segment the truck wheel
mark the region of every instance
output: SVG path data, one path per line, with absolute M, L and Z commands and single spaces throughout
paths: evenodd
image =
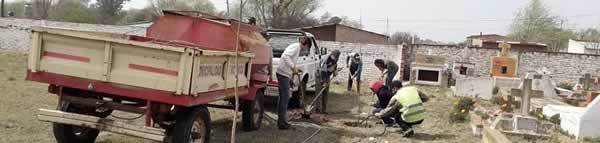
M 306 90 L 307 82 L 306 80 L 302 80 L 302 81 L 298 88 L 298 91 L 294 92 L 294 94 L 290 101 L 289 106 L 289 107 L 294 108 L 302 108 L 305 106 Z
M 264 104 L 263 100 L 264 96 L 264 89 L 259 89 L 256 94 L 255 100 L 246 100 L 243 105 L 242 120 L 243 126 L 243 130 L 246 131 L 251 131 L 258 130 L 261 126 L 264 113 Z
M 211 125 L 210 113 L 205 106 L 200 106 L 198 107 L 186 108 L 181 110 L 176 113 L 176 121 L 174 126 L 168 129 L 167 139 L 171 139 L 171 143 L 209 143 L 210 139 Z
M 53 130 L 55 138 L 58 143 L 93 143 L 97 137 L 100 131 L 96 129 L 77 126 L 57 123 L 53 123 Z M 75 105 L 68 102 L 59 102 L 58 110 L 66 112 L 73 113 L 84 114 L 89 115 L 89 109 L 85 107 Z M 92 112 L 94 112 L 93 110 L 92 108 Z

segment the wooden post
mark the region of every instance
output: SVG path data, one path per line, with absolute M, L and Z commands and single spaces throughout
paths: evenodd
M 4 7 L 5 1 L 6 0 L 1 0 L 0 3 L 0 17 L 4 17 L 5 5 Z
M 521 88 L 522 93 L 521 102 L 521 111 L 522 115 L 528 115 L 529 113 L 530 103 L 530 99 L 532 83 L 532 79 L 524 79 L 523 81 L 522 90 Z
M 591 82 L 592 80 L 591 75 L 590 73 L 586 73 L 584 76 L 583 83 L 584 92 L 586 92 L 590 90 L 592 82 Z

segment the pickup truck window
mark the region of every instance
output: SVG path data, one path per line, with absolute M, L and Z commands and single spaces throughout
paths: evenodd
M 269 40 L 269 44 L 272 46 L 273 50 L 273 56 L 279 58 L 287 47 L 291 44 L 296 43 L 298 42 L 298 38 L 302 37 L 300 36 L 302 35 L 283 34 L 273 33 L 268 34 L 270 35 L 271 39 Z M 302 50 L 300 54 L 301 55 L 306 51 Z M 311 51 L 307 49 L 306 53 Z

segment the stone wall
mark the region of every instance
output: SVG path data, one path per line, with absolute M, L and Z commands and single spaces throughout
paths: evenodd
M 39 20 L 23 19 L 15 18 L 0 18 L 0 49 L 26 49 L 30 47 L 31 33 L 31 28 L 35 26 L 72 29 L 85 31 L 102 32 L 106 32 L 123 34 L 136 35 L 145 35 L 145 28 L 140 27 L 122 26 L 107 25 L 89 24 L 62 22 Z
M 338 67 L 347 67 L 346 61 L 347 55 L 352 52 L 360 53 L 362 57 L 363 63 L 362 80 L 366 81 L 380 78 L 381 72 L 375 67 L 373 63 L 375 59 L 389 59 L 395 61 L 399 66 L 401 62 L 402 52 L 402 46 L 398 45 L 386 45 L 368 44 L 350 43 L 340 42 L 324 41 L 320 41 L 320 46 L 326 48 L 330 51 L 333 50 L 340 50 L 341 53 L 340 60 L 338 60 Z M 348 78 L 348 74 L 349 70 L 347 69 L 342 70 L 334 80 L 339 81 L 346 81 Z
M 518 68 L 517 75 L 523 78 L 527 72 L 547 72 L 551 79 L 555 82 L 566 80 L 574 82 L 578 81 L 578 78 L 583 76 L 584 73 L 600 74 L 600 55 L 579 54 L 565 53 L 541 52 L 524 52 L 513 50 L 508 54 L 515 57 L 518 57 Z M 476 48 L 467 48 L 448 45 L 411 45 L 405 52 L 404 56 L 407 56 L 406 61 L 402 64 L 407 64 L 411 62 L 415 54 L 428 54 L 441 56 L 446 58 L 448 67 L 452 67 L 453 62 L 467 62 L 475 64 L 474 76 L 479 77 L 484 77 L 489 76 L 490 57 L 495 56 L 501 51 L 498 49 Z
M 428 54 L 441 56 L 446 58 L 447 62 L 447 67 L 452 67 L 453 62 L 469 62 L 475 65 L 474 75 L 480 77 L 489 76 L 489 71 L 490 57 L 498 55 L 499 49 L 476 48 L 469 48 L 459 47 L 452 45 L 429 45 L 417 44 L 406 47 L 398 45 L 381 45 L 337 42 L 325 41 L 319 41 L 321 47 L 329 48 L 329 51 L 336 49 L 342 52 L 338 65 L 341 67 L 346 67 L 346 56 L 351 52 L 357 52 L 362 54 L 364 65 L 362 76 L 364 80 L 378 79 L 381 74 L 373 64 L 374 60 L 379 58 L 384 59 L 390 59 L 399 64 L 410 64 L 415 54 Z M 547 71 L 554 82 L 565 80 L 576 81 L 585 73 L 600 74 L 600 55 L 561 53 L 539 52 L 521 52 L 512 50 L 509 54 L 518 58 L 518 75 L 523 76 L 528 72 L 543 71 Z M 31 27 L 38 26 L 52 27 L 73 29 L 87 31 L 117 33 L 135 35 L 145 35 L 145 28 L 139 27 L 87 24 L 24 19 L 6 18 L 0 18 L 0 49 L 26 49 L 30 47 Z M 340 76 L 335 79 L 339 81 L 345 81 L 348 77 L 348 70 L 346 69 L 341 71 Z

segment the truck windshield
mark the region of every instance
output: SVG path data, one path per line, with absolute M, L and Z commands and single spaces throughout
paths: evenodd
M 271 36 L 269 42 L 273 49 L 273 57 L 275 57 L 279 58 L 287 47 L 291 44 L 298 42 L 298 38 L 302 37 L 300 36 L 302 35 L 288 34 L 283 34 L 275 33 L 271 33 L 270 36 Z

